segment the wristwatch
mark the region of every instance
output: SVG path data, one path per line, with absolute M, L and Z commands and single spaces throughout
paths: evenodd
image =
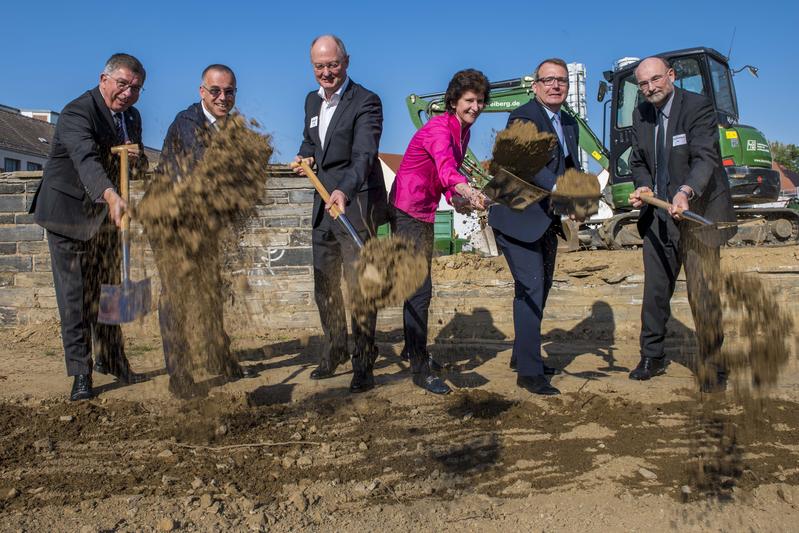
M 695 193 L 690 187 L 686 185 L 683 185 L 678 188 L 678 192 L 681 192 L 686 195 L 687 198 L 690 202 L 695 197 Z

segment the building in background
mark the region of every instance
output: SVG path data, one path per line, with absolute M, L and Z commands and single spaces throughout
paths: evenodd
M 43 170 L 50 151 L 50 145 L 58 119 L 59 113 L 50 110 L 20 109 L 0 104 L 0 172 L 39 171 Z M 148 158 L 150 171 L 155 168 L 160 158 L 160 151 L 145 146 L 145 153 Z
M 566 102 L 569 107 L 580 117 L 587 122 L 586 78 L 586 72 L 585 65 L 581 63 L 568 63 L 569 85 L 569 91 Z M 589 154 L 581 148 L 578 155 L 579 160 L 578 164 L 584 172 L 588 171 Z
M 55 124 L 50 122 L 50 119 L 57 120 L 58 114 L 50 111 L 30 111 L 27 116 L 19 109 L 0 105 L 0 164 L 3 172 L 30 171 L 42 170 L 50 150 L 50 144 L 55 128 Z

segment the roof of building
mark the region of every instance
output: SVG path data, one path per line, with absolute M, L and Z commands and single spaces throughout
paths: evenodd
M 0 108 L 0 148 L 45 158 L 49 155 L 50 143 L 54 133 L 55 125 L 50 123 L 24 116 L 4 106 Z
M 378 153 L 379 157 L 390 169 L 396 173 L 399 168 L 403 156 L 402 154 Z
M 780 173 L 781 183 L 781 191 L 784 193 L 793 193 L 799 190 L 799 173 L 794 172 L 783 165 L 773 161 L 772 168 Z

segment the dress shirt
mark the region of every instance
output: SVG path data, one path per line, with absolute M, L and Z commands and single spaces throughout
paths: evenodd
M 324 88 L 320 87 L 318 93 L 320 97 L 323 101 L 320 109 L 318 122 L 318 131 L 321 143 L 324 147 L 327 128 L 341 99 L 341 96 L 349 83 L 349 78 L 346 78 L 344 82 L 338 90 L 328 99 L 326 98 Z

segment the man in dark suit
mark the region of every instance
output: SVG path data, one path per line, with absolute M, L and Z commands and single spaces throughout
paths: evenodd
M 70 400 L 80 400 L 92 397 L 92 354 L 96 357 L 94 370 L 112 374 L 125 384 L 141 381 L 142 377 L 132 371 L 125 356 L 121 327 L 97 324 L 100 284 L 119 284 L 119 252 L 117 228 L 127 207 L 117 191 L 119 184 L 119 162 L 111 152 L 113 146 L 129 143 L 138 144 L 141 150 L 141 117 L 133 104 L 138 100 L 146 75 L 143 65 L 134 57 L 126 54 L 115 54 L 107 61 L 97 86 L 71 102 L 62 111 L 54 133 L 51 150 L 42 179 L 30 208 L 36 222 L 46 229 L 50 253 L 68 375 L 74 377 Z M 134 172 L 146 170 L 146 159 L 143 155 L 133 159 Z
M 497 243 L 505 256 L 514 279 L 515 289 L 513 308 L 515 338 L 511 364 L 518 372 L 517 385 L 533 393 L 543 395 L 555 395 L 560 393 L 545 377 L 558 371 L 544 365 L 541 355 L 541 323 L 548 293 L 552 285 L 557 249 L 557 236 L 562 230 L 559 217 L 550 213 L 549 202 L 546 198 L 520 212 L 501 205 L 495 205 L 490 208 L 488 221 L 495 232 Z M 508 125 L 518 120 L 533 122 L 540 131 L 552 133 L 557 136 L 558 142 L 547 165 L 538 172 L 533 179 L 534 184 L 550 191 L 555 187 L 557 178 L 569 168 L 576 167 L 578 148 L 578 127 L 575 121 L 560 110 L 568 95 L 568 69 L 563 59 L 553 58 L 542 62 L 536 70 L 534 86 L 536 98 L 510 113 Z
M 718 289 L 720 256 L 719 247 L 731 236 L 727 230 L 695 233 L 690 222 L 681 220 L 680 213 L 687 208 L 716 222 L 735 220 L 728 182 L 721 163 L 716 116 L 711 102 L 706 97 L 674 87 L 675 72 L 663 58 L 653 57 L 642 60 L 635 71 L 636 79 L 646 101 L 641 103 L 634 114 L 630 164 L 637 189 L 631 196 L 633 207 L 642 208 L 637 227 L 643 238 L 643 254 L 645 277 L 640 336 L 641 360 L 629 377 L 634 380 L 646 380 L 665 371 L 666 365 L 663 348 L 670 311 L 670 301 L 681 266 L 685 266 L 688 297 L 696 328 L 700 361 L 707 364 L 702 370 L 700 383 L 703 390 L 715 390 L 726 386 L 725 368 L 712 358 L 719 353 L 723 340 L 720 299 Z M 653 194 L 673 204 L 669 211 L 642 204 L 641 194 Z
M 157 233 L 149 235 L 158 266 L 162 287 L 159 302 L 159 320 L 166 366 L 169 377 L 169 390 L 178 397 L 189 398 L 199 393 L 191 374 L 190 355 L 198 356 L 210 371 L 220 373 L 230 379 L 256 376 L 255 372 L 246 367 L 241 366 L 230 350 L 230 340 L 224 329 L 220 247 L 217 238 L 207 238 L 196 252 L 191 253 L 189 264 L 182 261 L 178 264 L 170 250 L 176 244 L 168 240 L 169 236 Z M 200 100 L 177 114 L 168 130 L 164 141 L 156 180 L 149 186 L 147 194 L 157 195 L 166 188 L 171 188 L 185 176 L 189 175 L 204 155 L 212 136 L 226 119 L 235 106 L 237 88 L 235 75 L 230 67 L 220 64 L 211 64 L 202 72 L 199 90 Z
M 349 291 L 359 290 L 354 265 L 358 258 L 359 250 L 351 237 L 341 225 L 326 213 L 333 204 L 346 214 L 364 242 L 375 233 L 376 227 L 387 220 L 387 201 L 381 166 L 378 160 L 378 147 L 382 129 L 382 104 L 378 96 L 347 77 L 349 59 L 343 42 L 334 35 L 323 35 L 314 40 L 311 47 L 311 63 L 320 88 L 309 93 L 305 102 L 304 138 L 296 160 L 311 158 L 316 165 L 318 177 L 330 194 L 330 201 L 325 204 L 319 195 L 315 195 L 312 217 L 312 237 L 315 296 L 325 337 L 319 365 L 311 374 L 312 379 L 324 379 L 334 375 L 336 367 L 349 358 L 344 303 L 340 282 L 343 267 Z M 354 346 L 351 392 L 360 392 L 374 388 L 373 367 L 377 352 L 374 340 L 377 312 L 366 312 L 361 317 L 352 316 L 351 324 Z

